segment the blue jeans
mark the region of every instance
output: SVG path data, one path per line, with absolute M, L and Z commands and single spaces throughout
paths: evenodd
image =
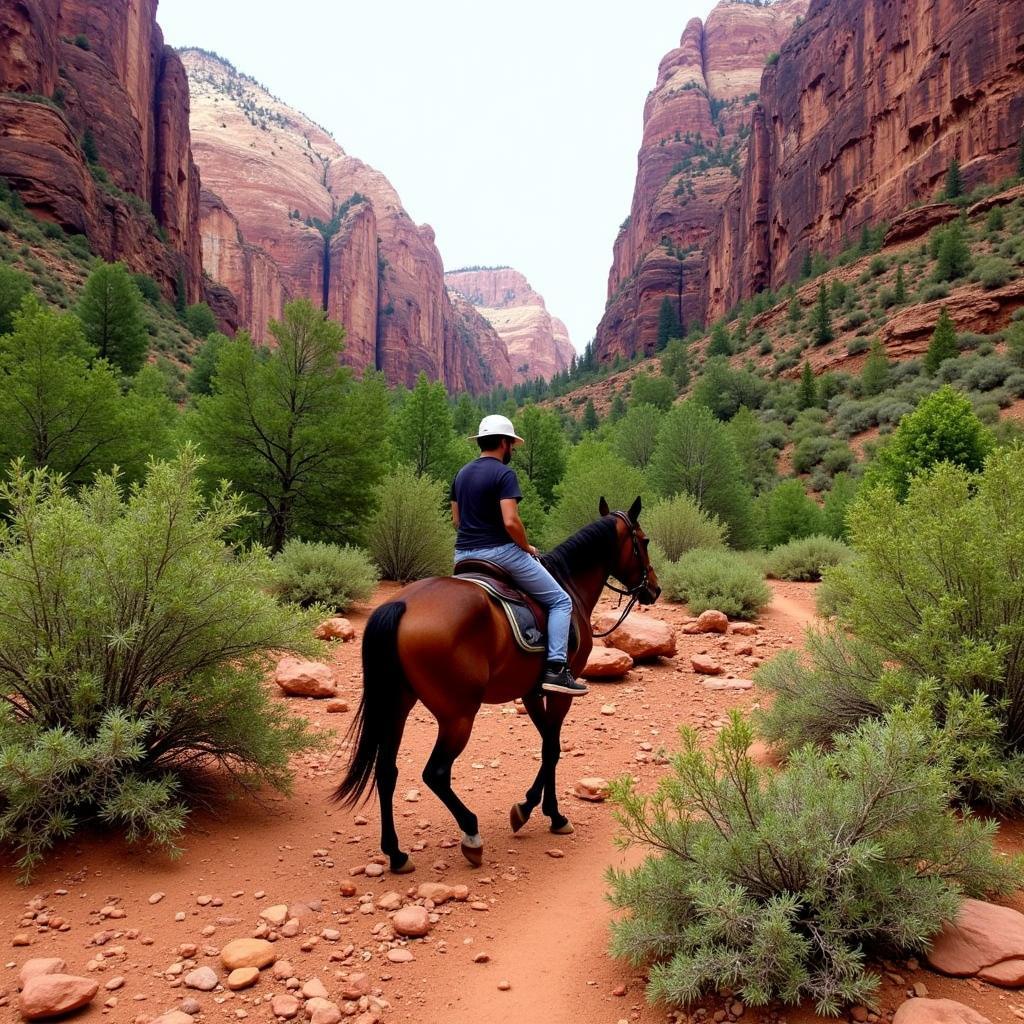
M 548 661 L 567 662 L 567 650 L 572 611 L 571 599 L 539 561 L 512 542 L 502 545 L 465 551 L 455 550 L 456 567 L 460 560 L 470 558 L 484 559 L 495 563 L 506 569 L 522 589 L 537 599 L 548 610 L 547 639 Z

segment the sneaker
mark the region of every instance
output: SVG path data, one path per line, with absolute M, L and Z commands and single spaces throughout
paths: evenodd
M 574 679 L 566 664 L 556 668 L 549 665 L 545 671 L 541 683 L 541 691 L 567 694 L 571 696 L 581 696 L 590 692 L 587 685 Z

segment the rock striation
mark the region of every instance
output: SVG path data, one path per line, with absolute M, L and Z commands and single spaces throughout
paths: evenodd
M 0 8 L 0 177 L 9 181 L 35 215 L 87 236 L 94 251 L 109 260 L 123 259 L 133 270 L 150 274 L 170 297 L 182 286 L 190 303 L 204 296 L 198 229 L 200 181 L 190 150 L 188 85 L 184 70 L 175 52 L 165 45 L 155 18 L 157 0 L 10 0 Z
M 549 313 L 543 297 L 536 292 L 521 273 L 509 267 L 492 268 L 469 268 L 446 273 L 445 280 L 450 293 L 469 302 L 495 330 L 507 349 L 513 375 L 517 383 L 540 378 L 547 380 L 568 368 L 575 352 L 564 323 Z
M 190 85 L 192 146 L 206 187 L 201 206 L 202 264 L 208 275 L 237 295 L 240 322 L 261 342 L 269 340 L 268 321 L 280 315 L 285 302 L 302 296 L 313 300 L 346 327 L 345 361 L 356 367 L 382 369 L 390 383 L 412 384 L 421 370 L 452 390 L 487 391 L 492 385 L 513 383 L 506 355 L 483 320 L 464 308 L 456 310 L 445 288 L 442 261 L 430 226 L 414 224 L 386 176 L 345 152 L 327 132 L 221 58 L 196 48 L 180 52 Z
M 751 113 L 758 100 L 759 84 L 767 55 L 778 50 L 807 6 L 807 0 L 781 0 L 759 7 L 739 0 L 721 0 L 704 23 L 695 18 L 688 23 L 678 45 L 661 60 L 656 84 L 645 104 L 636 183 L 630 211 L 615 239 L 606 310 L 597 331 L 594 350 L 601 359 L 654 351 L 661 305 L 667 297 L 684 325 L 704 321 L 704 248 L 720 219 L 726 197 L 735 190 L 746 159 Z

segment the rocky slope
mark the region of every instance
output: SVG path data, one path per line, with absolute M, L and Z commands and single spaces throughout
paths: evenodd
M 442 262 L 430 226 L 414 224 L 386 176 L 346 153 L 325 131 L 214 54 L 188 49 L 180 54 L 190 77 L 193 149 L 207 190 L 203 197 L 201 228 L 204 269 L 238 296 L 241 320 L 260 341 L 266 339 L 268 318 L 279 316 L 284 302 L 293 297 L 310 297 L 347 327 L 346 358 L 354 366 L 382 368 L 390 382 L 411 384 L 421 370 L 451 388 L 479 392 L 512 380 L 507 360 L 488 325 L 470 309 L 455 310 L 444 286 Z
M 505 345 L 516 382 L 522 382 L 540 377 L 546 380 L 569 367 L 575 351 L 563 322 L 549 313 L 544 300 L 532 287 L 521 273 L 508 267 L 458 270 L 446 273 L 445 281 L 452 295 L 462 295 L 491 324 Z
M 180 60 L 164 43 L 155 19 L 157 0 L 6 0 L 0 7 L 0 177 L 10 182 L 33 213 L 87 236 L 94 251 L 109 259 L 124 259 L 134 270 L 151 274 L 169 296 L 183 286 L 189 302 L 203 297 L 198 227 L 200 182 L 190 151 L 188 83 Z
M 688 23 L 679 44 L 662 59 L 656 85 L 645 102 L 643 137 L 638 157 L 638 172 L 631 210 L 616 239 L 608 285 L 608 307 L 596 334 L 596 352 L 602 359 L 654 349 L 660 307 L 667 296 L 685 324 L 703 319 L 704 246 L 718 223 L 725 199 L 735 188 L 744 163 L 751 116 L 767 55 L 778 49 L 808 5 L 806 0 L 781 0 L 764 8 L 737 0 L 722 0 L 704 23 L 695 18 Z
M 708 315 L 716 316 L 755 291 L 793 279 L 807 250 L 833 253 L 865 226 L 890 220 L 915 202 L 930 200 L 940 189 L 952 158 L 959 159 L 966 189 L 1013 174 L 1024 117 L 1024 4 L 993 0 L 830 0 L 812 0 L 806 21 L 782 47 L 779 62 L 764 73 L 741 184 L 724 205 L 724 217 L 710 246 L 706 298 Z

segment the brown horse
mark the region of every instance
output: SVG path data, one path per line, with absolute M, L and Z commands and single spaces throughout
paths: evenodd
M 462 852 L 475 867 L 484 859 L 477 818 L 462 802 L 451 787 L 452 765 L 468 744 L 475 717 L 483 703 L 498 704 L 521 698 L 542 739 L 542 763 L 524 802 L 514 805 L 510 815 L 513 831 L 519 831 L 539 802 L 555 833 L 572 833 L 572 826 L 558 809 L 555 774 L 560 752 L 560 729 L 573 698 L 560 694 L 542 694 L 537 686 L 545 656 L 525 653 L 517 646 L 504 613 L 482 589 L 471 582 L 450 577 L 436 577 L 411 583 L 371 615 L 362 640 L 363 697 L 349 736 L 354 748 L 347 774 L 335 792 L 335 798 L 353 806 L 367 789 L 376 784 L 381 808 L 381 847 L 396 874 L 414 870 L 407 854 L 400 849 L 391 804 L 397 780 L 397 755 L 408 714 L 419 699 L 439 723 L 437 740 L 423 772 L 422 779 L 452 813 L 462 832 Z M 610 575 L 620 580 L 631 603 L 652 604 L 661 592 L 647 553 L 648 541 L 639 526 L 640 497 L 627 512 L 611 513 L 603 497 L 598 505 L 601 518 L 589 524 L 541 560 L 573 599 L 575 620 L 582 623 L 578 647 L 571 655 L 572 670 L 579 673 L 591 652 L 590 616 Z

